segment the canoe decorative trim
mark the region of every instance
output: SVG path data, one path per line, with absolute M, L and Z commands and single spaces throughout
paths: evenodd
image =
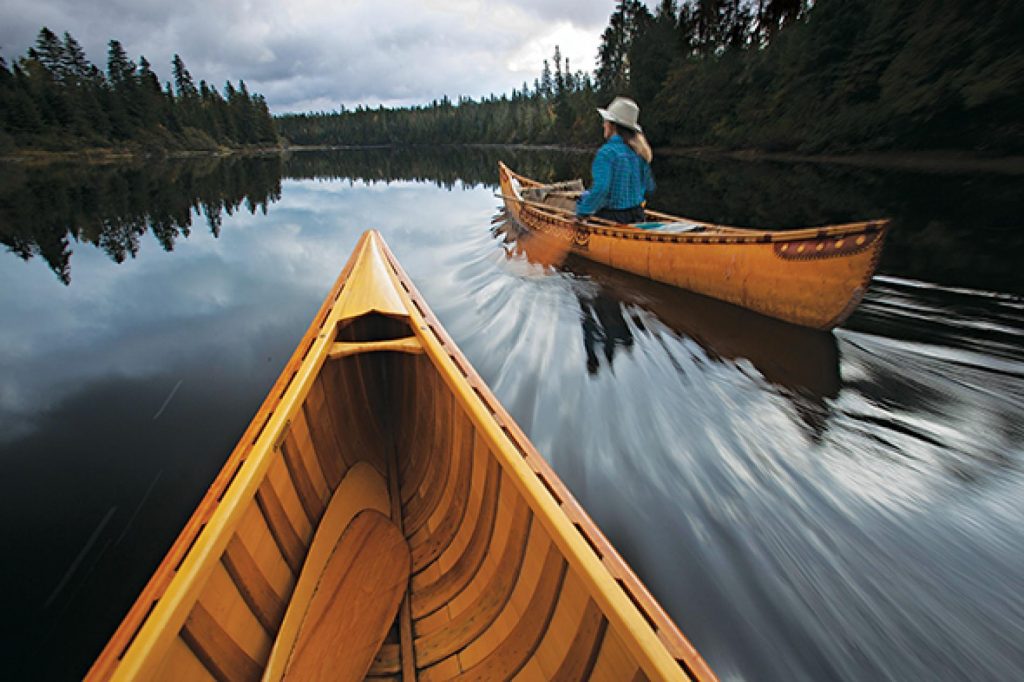
M 585 250 L 589 249 L 590 232 L 587 228 L 577 224 L 573 237 L 573 244 L 576 249 Z
M 866 293 L 871 281 L 873 274 L 877 269 L 882 253 L 882 249 L 887 232 L 883 225 L 877 235 L 877 247 L 873 251 L 870 267 L 867 270 L 860 285 L 856 289 L 844 309 L 829 322 L 832 327 L 837 326 L 847 319 L 859 305 Z
M 873 226 L 869 226 L 867 230 L 859 235 L 821 236 L 810 239 L 780 242 L 775 242 L 773 250 L 777 257 L 787 260 L 814 260 L 848 256 L 871 248 L 875 241 L 880 238 L 880 232 Z

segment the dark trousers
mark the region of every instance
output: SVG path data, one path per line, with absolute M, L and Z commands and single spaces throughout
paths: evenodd
M 625 209 L 617 209 L 603 208 L 596 212 L 597 217 L 616 222 L 625 224 L 643 222 L 645 218 L 644 210 L 642 206 Z

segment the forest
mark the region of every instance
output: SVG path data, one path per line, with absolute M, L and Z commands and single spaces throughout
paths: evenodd
M 0 56 L 0 153 L 21 149 L 60 151 L 87 148 L 121 148 L 149 153 L 173 150 L 210 151 L 225 147 L 277 145 L 276 127 L 263 96 L 249 92 L 244 81 L 225 83 L 223 95 L 203 80 L 197 86 L 180 55 L 175 55 L 172 64 L 174 84 L 167 82 L 163 87 L 144 55 L 135 64 L 117 40 L 110 40 L 106 73 L 88 61 L 80 44 L 67 31 L 61 38 L 44 26 L 26 55 L 9 64 Z
M 162 86 L 145 56 L 134 63 L 117 40 L 110 40 L 106 72 L 89 62 L 75 38 L 42 28 L 33 49 L 9 64 L 0 56 L 0 154 L 20 149 L 63 150 L 111 148 L 142 152 L 273 146 L 281 139 L 299 146 L 344 146 L 462 144 L 596 145 L 601 137 L 595 108 L 624 93 L 640 103 L 642 124 L 654 147 L 736 149 L 814 153 L 893 151 L 966 152 L 994 157 L 1024 153 L 1024 48 L 1018 30 L 1024 23 L 1024 2 L 1002 0 L 661 0 L 652 12 L 641 0 L 619 0 L 602 35 L 594 71 L 574 68 L 556 47 L 532 84 L 479 99 L 442 97 L 425 105 L 400 108 L 364 107 L 272 117 L 263 97 L 229 81 L 221 91 L 202 80 L 197 85 L 179 55 L 172 60 L 173 79 Z
M 995 156 L 1024 152 L 1024 51 L 1019 30 L 1024 24 L 1024 3 L 1013 0 L 688 0 L 662 0 L 653 12 L 639 0 L 619 0 L 602 35 L 595 72 L 574 71 L 556 46 L 552 60 L 545 60 L 538 78 L 509 94 L 453 101 L 445 97 L 426 105 L 403 108 L 364 108 L 277 116 L 278 131 L 292 143 L 302 145 L 364 145 L 461 143 L 594 144 L 599 140 L 599 120 L 593 110 L 621 93 L 640 103 L 645 131 L 655 146 L 792 151 L 806 153 L 884 151 L 963 151 Z

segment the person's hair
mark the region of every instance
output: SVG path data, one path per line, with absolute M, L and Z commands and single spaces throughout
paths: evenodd
M 642 133 L 613 122 L 612 122 L 616 131 L 637 154 L 647 162 L 650 163 L 653 157 L 653 152 L 648 142 Z

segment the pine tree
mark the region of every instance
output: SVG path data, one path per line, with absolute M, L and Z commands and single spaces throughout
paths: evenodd
M 128 139 L 132 137 L 137 127 L 138 113 L 132 109 L 135 86 L 135 65 L 128 57 L 122 45 L 116 40 L 110 40 L 108 54 L 107 78 L 112 90 L 107 94 L 107 110 L 111 125 L 111 132 L 117 139 Z
M 172 61 L 173 74 L 176 92 L 178 97 L 187 100 L 194 99 L 199 95 L 191 75 L 179 55 L 175 54 Z
M 90 80 L 90 64 L 81 45 L 67 32 L 65 32 L 62 53 L 60 61 L 60 71 L 65 82 L 80 84 Z
M 655 16 L 649 19 L 641 15 L 638 21 L 637 34 L 632 42 L 629 57 L 631 69 L 631 89 L 641 109 L 648 107 L 661 89 L 670 68 L 675 60 L 683 54 L 678 41 L 677 17 L 679 12 L 675 0 L 663 0 Z
M 133 88 L 135 79 L 134 78 L 136 66 L 128 57 L 121 43 L 116 40 L 109 41 L 107 77 L 114 90 L 123 93 L 129 93 Z
M 195 127 L 201 124 L 199 120 L 200 116 L 199 94 L 191 75 L 180 56 L 175 53 L 172 63 L 172 67 L 175 89 L 177 97 L 172 100 L 176 116 L 177 123 L 181 126 L 182 130 L 187 127 Z
M 715 53 L 722 43 L 722 8 L 723 0 L 696 0 L 694 11 L 694 34 L 697 51 L 705 56 Z
M 651 18 L 650 11 L 638 0 L 620 0 L 610 18 L 608 26 L 603 34 L 598 56 L 599 63 L 596 73 L 597 86 L 603 99 L 620 94 L 631 94 L 629 52 L 642 24 Z
M 549 98 L 553 95 L 554 89 L 552 76 L 549 64 L 547 59 L 543 60 L 543 65 L 540 79 L 538 87 L 538 91 L 541 96 L 545 98 Z
M 62 65 L 64 61 L 64 46 L 56 34 L 46 27 L 43 27 L 38 34 L 34 50 L 30 50 L 30 56 L 36 59 L 51 75 L 55 79 L 62 80 Z
M 43 127 L 43 118 L 37 107 L 35 102 L 30 93 L 30 88 L 27 77 L 19 64 L 15 63 L 12 67 L 11 81 L 8 88 L 7 105 L 2 109 L 7 129 L 16 134 L 21 133 L 30 134 L 40 132 Z

